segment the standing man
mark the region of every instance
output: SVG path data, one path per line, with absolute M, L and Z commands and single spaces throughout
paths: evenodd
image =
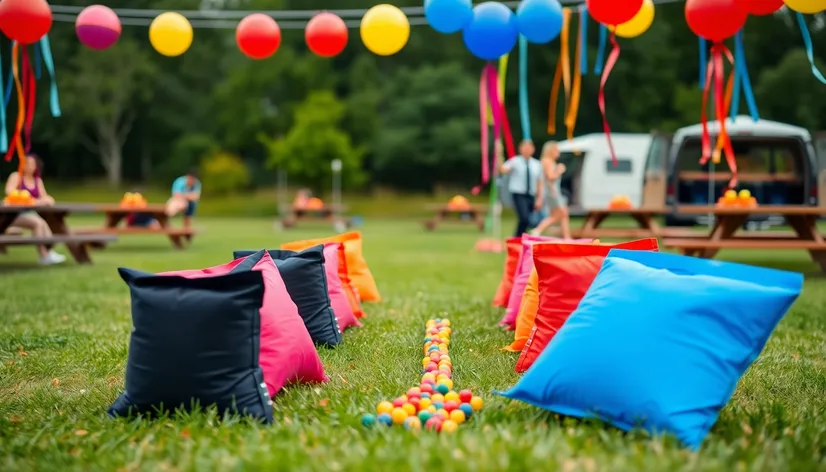
M 166 205 L 166 214 L 171 217 L 183 211 L 184 213 L 184 225 L 187 229 L 190 227 L 191 219 L 194 216 L 201 193 L 201 184 L 197 177 L 196 170 L 190 170 L 187 174 L 178 178 L 173 182 L 172 189 L 172 196 L 168 201 Z
M 515 236 L 519 237 L 530 228 L 531 213 L 542 208 L 543 200 L 543 169 L 540 161 L 531 157 L 536 150 L 531 140 L 523 140 L 519 147 L 519 155 L 507 160 L 500 168 L 501 174 L 509 174 L 508 189 L 512 196 L 514 206 L 518 219 Z

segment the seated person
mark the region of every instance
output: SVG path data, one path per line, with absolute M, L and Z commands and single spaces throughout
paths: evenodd
M 136 211 L 126 215 L 125 221 L 127 227 L 134 228 L 146 228 L 156 230 L 162 228 L 160 224 L 151 213 Z M 133 190 L 133 194 L 140 196 L 142 194 L 137 190 Z
M 166 202 L 166 214 L 171 217 L 183 211 L 184 213 L 184 227 L 189 229 L 191 220 L 195 213 L 201 192 L 201 184 L 197 177 L 197 171 L 191 170 L 187 174 L 178 178 L 173 182 L 172 189 L 172 197 Z
M 294 210 L 305 210 L 310 199 L 312 195 L 309 189 L 300 189 L 297 193 L 292 205 Z
M 22 172 L 13 172 L 8 178 L 5 189 L 6 196 L 17 190 L 26 190 L 36 200 L 39 205 L 52 205 L 55 201 L 47 192 L 40 176 L 43 169 L 42 160 L 34 154 L 29 154 L 24 157 Z M 52 237 L 52 232 L 48 224 L 37 212 L 29 211 L 19 214 L 12 223 L 11 227 L 30 229 L 35 237 Z M 44 245 L 38 245 L 36 248 L 40 257 L 39 264 L 46 265 L 65 263 L 66 257 L 60 254 Z

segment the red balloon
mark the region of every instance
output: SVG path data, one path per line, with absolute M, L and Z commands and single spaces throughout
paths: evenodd
M 744 7 L 748 13 L 754 15 L 769 15 L 774 13 L 780 9 L 784 4 L 784 0 L 737 0 L 743 9 Z
M 52 24 L 52 12 L 46 0 L 0 0 L 0 29 L 7 37 L 23 45 L 32 44 L 38 41 L 49 32 Z
M 594 20 L 605 25 L 619 25 L 630 21 L 640 10 L 643 4 L 643 0 L 586 0 L 586 5 L 588 12 Z
M 748 12 L 740 0 L 687 0 L 685 7 L 685 14 L 688 25 L 695 34 L 712 42 L 719 42 L 735 35 L 744 25 L 748 16 Z
M 281 29 L 273 18 L 263 13 L 252 13 L 240 21 L 236 30 L 236 41 L 240 50 L 246 55 L 253 59 L 264 59 L 273 55 L 279 48 L 281 41 Z
M 313 17 L 308 23 L 305 30 L 305 40 L 310 50 L 317 55 L 324 57 L 332 57 L 337 55 L 342 52 L 346 45 L 348 40 L 348 30 L 346 25 L 342 19 L 333 13 L 327 12 L 322 12 Z

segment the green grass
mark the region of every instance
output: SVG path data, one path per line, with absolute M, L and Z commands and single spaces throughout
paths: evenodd
M 147 422 L 108 420 L 103 412 L 122 390 L 130 327 L 130 296 L 115 267 L 127 266 L 150 271 L 203 267 L 225 263 L 233 250 L 272 247 L 286 240 L 326 234 L 330 230 L 322 225 L 285 233 L 274 232 L 271 219 L 201 219 L 197 223 L 208 228 L 187 251 L 175 251 L 164 238 L 127 238 L 94 255 L 95 266 L 35 267 L 33 248 L 13 248 L 0 262 L 0 470 L 157 471 L 188 470 L 403 470 L 426 471 L 469 470 L 613 471 L 636 470 L 802 471 L 826 469 L 826 283 L 818 275 L 807 276 L 804 292 L 771 338 L 764 353 L 746 374 L 699 453 L 682 450 L 674 439 L 622 433 L 614 429 L 562 420 L 539 409 L 490 395 L 491 390 L 508 388 L 519 379 L 513 370 L 516 355 L 499 351 L 513 336 L 495 327 L 501 313 L 489 305 L 501 272 L 503 255 L 479 254 L 471 249 L 479 234 L 470 229 L 446 228 L 429 235 L 413 220 L 366 220 L 364 251 L 385 301 L 366 306 L 365 327 L 346 332 L 344 346 L 320 352 L 331 381 L 322 387 L 298 386 L 281 393 L 275 401 L 275 424 L 267 427 L 236 420 L 221 422 L 211 413 Z M 423 322 L 435 316 L 449 316 L 456 328 L 451 347 L 457 387 L 484 393 L 486 407 L 454 436 L 414 435 L 400 429 L 363 429 L 359 424 L 361 412 L 372 411 L 378 401 L 400 395 L 419 378 Z M 761 253 L 727 252 L 722 258 L 814 273 L 816 268 L 804 252 Z

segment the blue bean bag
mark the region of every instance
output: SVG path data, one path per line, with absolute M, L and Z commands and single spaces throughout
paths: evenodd
M 692 449 L 698 448 L 735 390 L 737 382 L 762 350 L 773 330 L 800 293 L 803 279 L 800 274 L 663 253 L 614 249 L 610 251 L 598 275 L 576 310 L 520 381 L 502 396 L 523 401 L 563 415 L 584 418 L 598 418 L 624 430 L 642 428 L 654 434 L 671 433 Z

